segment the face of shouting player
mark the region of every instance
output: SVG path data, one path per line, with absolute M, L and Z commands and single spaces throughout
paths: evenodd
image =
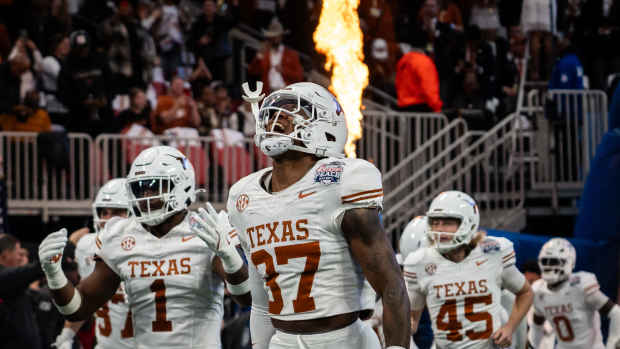
M 452 240 L 460 225 L 460 220 L 456 218 L 429 218 L 429 223 L 430 227 L 433 232 L 440 232 L 439 237 L 440 243 L 448 243 Z
M 163 208 L 164 202 L 162 195 L 169 193 L 172 189 L 170 186 L 171 182 L 167 179 L 153 178 L 151 179 L 145 179 L 133 182 L 130 184 L 132 192 L 138 201 L 138 205 L 142 213 L 151 212 Z

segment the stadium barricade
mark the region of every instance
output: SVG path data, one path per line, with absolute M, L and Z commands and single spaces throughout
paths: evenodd
M 4 161 L 9 214 L 42 214 L 45 221 L 49 215 L 88 215 L 91 211 L 91 203 L 93 195 L 94 179 L 93 173 L 92 140 L 89 135 L 78 133 L 69 134 L 59 133 L 50 133 L 40 134 L 29 132 L 0 132 L 0 154 Z
M 408 113 L 393 111 L 364 111 L 362 124 L 363 128 L 362 138 L 357 143 L 357 157 L 373 162 L 383 174 L 398 164 L 407 156 L 449 124 L 446 115 L 435 113 Z

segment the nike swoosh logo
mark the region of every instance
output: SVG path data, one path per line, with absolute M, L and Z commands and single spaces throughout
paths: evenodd
M 486 263 L 488 259 L 486 259 L 482 261 L 477 261 L 475 262 L 477 266 L 479 266 L 485 263 L 485 261 Z
M 182 242 L 186 242 L 186 241 L 190 240 L 196 236 L 194 235 L 190 236 L 186 236 L 182 237 Z
M 299 200 L 300 199 L 304 199 L 303 198 L 307 197 L 316 193 L 316 191 L 309 192 L 304 194 L 303 190 L 302 192 L 301 190 L 298 195 Z

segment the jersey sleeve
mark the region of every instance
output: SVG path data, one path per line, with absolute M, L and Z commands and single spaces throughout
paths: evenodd
M 120 248 L 119 235 L 121 232 L 123 224 L 127 219 L 119 217 L 114 217 L 108 221 L 103 229 L 98 232 L 95 238 L 95 244 L 97 248 L 95 255 L 95 257 L 100 259 L 113 271 L 120 276 L 122 275 L 118 267 L 115 262 L 116 256 L 118 255 L 116 250 Z
M 423 256 L 423 250 L 418 250 L 407 257 L 404 263 L 404 267 L 403 274 L 411 306 L 411 310 L 422 310 L 426 303 L 425 295 L 420 285 L 418 277 L 418 266 L 420 263 Z
M 353 159 L 348 161 L 344 167 L 341 181 L 338 193 L 338 198 L 339 204 L 334 216 L 336 225 L 340 226 L 343 214 L 349 209 L 360 208 L 383 208 L 383 191 L 381 174 L 377 168 L 372 164 L 364 160 L 358 159 Z
M 541 279 L 535 281 L 532 285 L 532 290 L 534 294 L 533 305 L 532 303 L 533 310 L 533 314 L 540 317 L 544 317 L 544 311 L 541 305 L 542 293 L 543 286 L 544 281 Z
M 597 279 L 595 275 L 591 273 L 585 272 L 578 273 L 579 281 L 579 285 L 582 290 L 584 297 L 585 302 L 592 310 L 596 311 L 600 309 L 601 307 L 607 303 L 609 299 L 604 293 L 600 291 L 600 287 Z
M 97 251 L 97 247 L 93 245 L 95 245 L 96 234 L 87 234 L 79 240 L 76 246 L 75 251 L 75 259 L 78 266 L 78 272 L 81 278 L 84 279 L 93 272 L 94 268 L 93 251 Z

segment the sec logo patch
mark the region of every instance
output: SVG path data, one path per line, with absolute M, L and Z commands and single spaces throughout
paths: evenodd
M 249 203 L 249 199 L 248 195 L 244 194 L 243 194 L 239 196 L 236 202 L 236 208 L 239 212 L 243 212 L 245 210 Z
M 121 246 L 123 250 L 128 251 L 132 250 L 134 247 L 136 243 L 135 238 L 132 236 L 127 236 L 129 237 L 125 237 L 121 242 Z
M 433 275 L 436 271 L 437 267 L 436 264 L 432 263 L 425 265 L 425 270 L 429 275 Z

